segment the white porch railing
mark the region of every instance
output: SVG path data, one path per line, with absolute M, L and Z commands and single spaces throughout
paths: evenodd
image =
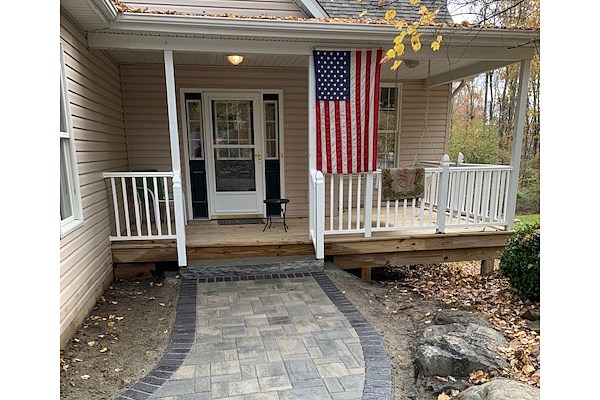
M 324 176 L 318 171 L 311 171 L 309 195 L 310 211 L 310 234 L 316 249 L 320 247 L 319 238 L 321 223 L 323 235 L 363 233 L 365 237 L 370 237 L 372 232 L 413 230 L 430 230 L 442 233 L 449 227 L 491 226 L 504 227 L 509 225 L 507 218 L 509 182 L 512 166 L 499 165 L 464 164 L 460 162 L 451 167 L 449 159 L 445 154 L 438 166 L 425 166 L 425 192 L 422 198 L 388 201 L 382 200 L 382 172 L 349 174 L 329 174 Z
M 175 227 L 174 211 L 172 207 L 172 188 L 173 172 L 105 172 L 102 177 L 109 180 L 113 204 L 115 227 L 115 234 L 110 236 L 110 241 L 173 239 L 178 239 Z

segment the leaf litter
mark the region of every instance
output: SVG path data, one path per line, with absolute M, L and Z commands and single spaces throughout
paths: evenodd
M 497 271 L 490 275 L 480 276 L 480 262 L 457 262 L 451 263 L 385 267 L 374 270 L 373 282 L 386 288 L 386 295 L 376 297 L 392 314 L 407 308 L 406 302 L 418 297 L 443 303 L 445 308 L 462 310 L 480 313 L 501 333 L 505 336 L 510 343 L 508 347 L 499 349 L 500 353 L 510 362 L 510 368 L 500 372 L 500 376 L 524 382 L 536 387 L 540 388 L 540 334 L 529 328 L 527 319 L 521 317 L 528 312 L 539 315 L 540 305 L 529 301 L 519 296 L 512 291 L 508 280 Z M 491 377 L 483 371 L 473 371 L 468 380 L 473 384 L 481 384 L 489 381 Z M 422 316 L 425 323 L 432 323 L 429 313 Z M 450 379 L 450 377 L 436 377 L 440 379 Z

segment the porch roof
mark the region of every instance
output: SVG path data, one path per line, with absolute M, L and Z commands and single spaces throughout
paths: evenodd
M 292 18 L 278 18 L 261 16 L 243 17 L 203 16 L 147 10 L 118 12 L 110 0 L 93 0 L 87 4 L 95 5 L 96 24 L 91 24 L 91 14 L 73 6 L 74 0 L 61 0 L 61 5 L 69 12 L 75 12 L 89 24 L 88 41 L 90 47 L 108 51 L 120 63 L 163 63 L 162 50 L 173 50 L 176 64 L 226 67 L 224 54 L 243 53 L 247 60 L 241 67 L 269 67 L 306 68 L 309 54 L 316 48 L 345 49 L 368 47 L 389 48 L 397 32 L 392 23 L 380 20 Z M 410 58 L 420 61 L 416 68 L 401 67 L 398 71 L 398 80 L 425 79 L 428 75 L 428 60 L 431 60 L 430 84 L 434 86 L 462 79 L 532 57 L 539 46 L 539 30 L 489 27 L 475 27 L 444 22 L 421 27 L 423 43 L 428 43 L 439 33 L 445 37 L 440 51 L 434 52 L 426 45 L 417 53 L 408 52 Z M 396 74 L 382 67 L 383 79 L 396 79 Z

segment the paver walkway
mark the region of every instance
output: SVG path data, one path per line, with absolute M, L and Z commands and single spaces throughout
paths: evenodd
M 322 271 L 240 275 L 238 268 L 235 273 L 219 272 L 225 276 L 212 277 L 189 275 L 182 283 L 175 331 L 169 348 L 155 369 L 132 388 L 120 395 L 117 399 L 151 399 L 170 400 L 201 399 L 246 400 L 255 399 L 276 400 L 299 399 L 391 399 L 391 371 L 382 340 L 370 324 L 333 285 Z

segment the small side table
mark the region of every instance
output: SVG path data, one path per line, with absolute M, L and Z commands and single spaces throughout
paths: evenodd
M 271 199 L 265 199 L 263 202 L 268 205 L 269 204 L 275 204 L 279 205 L 280 209 L 280 213 L 282 213 L 283 217 L 283 226 L 286 233 L 289 228 L 286 223 L 286 214 L 287 204 L 289 201 L 289 199 L 281 198 L 275 198 Z M 267 227 L 271 228 L 272 222 L 272 217 L 267 211 L 267 221 L 265 226 L 263 229 L 263 233 Z

